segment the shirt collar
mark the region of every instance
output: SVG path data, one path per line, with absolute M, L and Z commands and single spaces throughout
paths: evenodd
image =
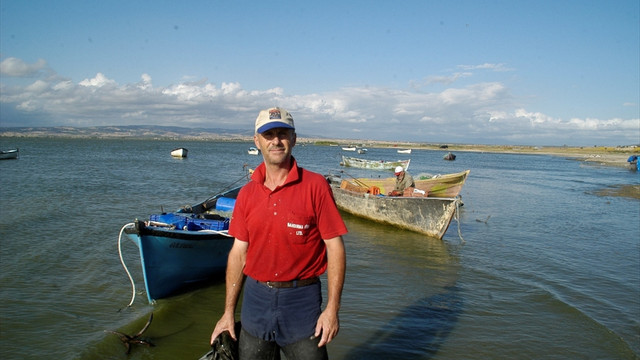
M 283 187 L 289 184 L 296 182 L 300 179 L 300 168 L 298 168 L 297 162 L 292 155 L 291 160 L 292 164 L 287 177 L 284 183 L 277 188 Z M 260 184 L 264 184 L 266 177 L 266 167 L 263 161 L 255 170 L 251 177 L 252 181 L 255 181 Z

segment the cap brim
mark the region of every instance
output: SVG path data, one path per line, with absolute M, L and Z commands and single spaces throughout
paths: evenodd
M 276 122 L 271 122 L 264 125 L 263 125 L 256 130 L 256 133 L 262 133 L 269 130 L 276 128 L 282 128 L 295 129 L 295 128 L 288 124 L 283 122 L 279 122 L 275 121 Z

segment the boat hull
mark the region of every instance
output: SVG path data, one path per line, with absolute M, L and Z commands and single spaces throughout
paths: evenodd
M 233 244 L 234 238 L 228 234 L 228 228 L 235 201 L 241 186 L 211 197 L 200 203 L 182 208 L 174 212 L 150 215 L 148 221 L 136 220 L 123 228 L 123 233 L 138 246 L 146 291 L 149 302 L 168 297 L 186 290 L 195 288 L 197 284 L 205 283 L 223 275 L 225 271 L 229 252 Z
M 342 165 L 346 167 L 350 167 L 366 169 L 373 170 L 394 170 L 398 166 L 402 166 L 405 170 L 409 168 L 410 160 L 389 161 L 371 160 L 364 159 L 352 157 L 342 156 Z
M 12 150 L 8 150 L 0 151 L 0 160 L 6 160 L 13 159 L 17 159 L 19 154 L 19 150 L 17 149 L 10 149 Z
M 408 197 L 375 196 L 367 193 L 358 193 L 343 189 L 332 183 L 332 189 L 337 206 L 342 210 L 357 216 L 378 222 L 421 233 L 438 239 L 442 239 L 448 228 L 461 200 L 454 198 Z
M 212 233 L 181 230 L 161 229 L 146 226 L 143 222 L 138 221 L 133 229 L 125 229 L 125 233 L 139 248 L 140 256 L 146 291 L 149 302 L 170 296 L 189 286 L 211 280 L 215 275 L 224 273 L 226 267 L 228 254 L 233 243 L 233 238 L 219 233 Z
M 184 148 L 177 148 L 171 151 L 171 156 L 179 158 L 183 158 L 187 157 L 188 153 L 188 149 Z

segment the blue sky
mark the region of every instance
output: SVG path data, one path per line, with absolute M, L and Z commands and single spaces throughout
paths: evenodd
M 2 0 L 0 7 L 0 126 L 87 126 L 148 124 L 211 128 L 250 129 L 260 109 L 281 105 L 293 114 L 299 135 L 352 139 L 491 144 L 610 146 L 640 143 L 640 6 L 638 0 L 600 1 L 189 1 L 43 1 Z

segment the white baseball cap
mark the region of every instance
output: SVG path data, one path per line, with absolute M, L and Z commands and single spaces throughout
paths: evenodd
M 394 173 L 397 175 L 398 174 L 404 171 L 403 167 L 401 166 L 397 166 L 395 169 Z
M 290 113 L 286 110 L 278 107 L 275 107 L 260 111 L 255 123 L 255 133 L 262 133 L 268 130 L 275 128 L 284 128 L 295 129 L 293 119 Z

